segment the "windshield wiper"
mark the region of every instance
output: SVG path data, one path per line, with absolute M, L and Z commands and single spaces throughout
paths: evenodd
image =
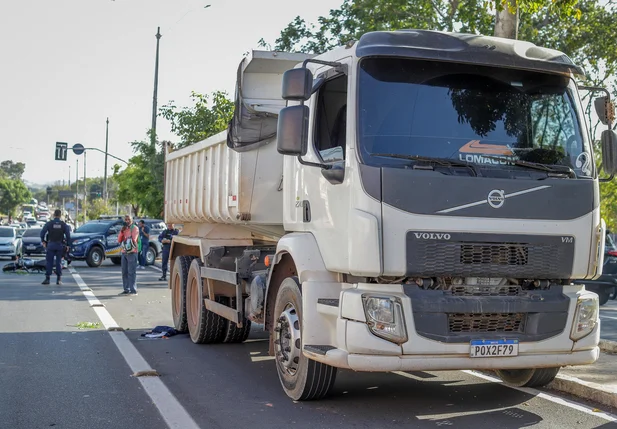
M 504 161 L 514 165 L 528 168 L 547 172 L 550 177 L 554 177 L 553 175 L 561 176 L 565 175 L 570 178 L 576 178 L 576 174 L 570 167 L 563 165 L 548 165 L 529 161 L 517 160 L 504 157 L 493 156 L 487 155 L 482 155 L 483 158 L 491 159 L 499 161 Z
M 477 176 L 477 170 L 475 165 L 471 163 L 465 161 L 461 161 L 454 159 L 434 157 L 430 157 L 417 155 L 411 155 L 391 153 L 370 153 L 371 156 L 385 157 L 416 161 L 432 163 L 437 164 L 448 167 L 457 166 L 465 167 L 469 168 L 473 175 L 473 176 Z

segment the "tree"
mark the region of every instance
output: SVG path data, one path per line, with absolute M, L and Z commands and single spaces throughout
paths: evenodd
M 192 92 L 191 97 L 194 104 L 192 107 L 177 108 L 173 100 L 161 107 L 161 111 L 160 115 L 171 122 L 171 131 L 175 134 L 180 137 L 181 141 L 175 146 L 179 148 L 184 147 L 203 140 L 226 129 L 232 117 L 234 109 L 234 103 L 228 99 L 226 92 L 215 91 L 210 96 Z M 211 108 L 209 101 L 212 98 Z
M 0 163 L 0 178 L 5 177 L 14 180 L 21 180 L 23 174 L 25 170 L 25 164 L 21 162 L 14 162 L 10 160 L 5 160 Z
M 21 204 L 26 203 L 30 200 L 31 194 L 25 185 L 19 180 L 5 179 L 0 179 L 0 212 L 5 213 L 9 215 L 9 221 L 15 214 L 16 208 Z
M 87 214 L 90 219 L 96 219 L 103 215 L 111 215 L 113 211 L 109 205 L 105 203 L 104 199 L 100 198 L 95 198 L 90 200 L 87 207 Z

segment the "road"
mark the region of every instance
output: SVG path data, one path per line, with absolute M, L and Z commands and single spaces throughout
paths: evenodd
M 340 371 L 331 397 L 318 402 L 293 403 L 280 388 L 273 362 L 267 354 L 266 335 L 256 327 L 247 343 L 234 345 L 194 345 L 186 335 L 152 340 L 141 337 L 141 333 L 157 325 L 171 325 L 167 284 L 156 281 L 161 273 L 152 267 L 138 273 L 138 297 L 120 296 L 120 268 L 107 263 L 99 269 L 92 269 L 79 262 L 73 263 L 81 289 L 73 276 L 65 274 L 63 286 L 41 286 L 42 275 L 0 274 L 0 417 L 0 429 L 72 428 L 155 429 L 175 426 L 182 429 L 255 427 L 260 428 L 439 428 L 518 428 L 530 426 L 538 428 L 617 428 L 612 416 L 533 390 L 521 391 L 461 371 L 371 374 Z M 102 328 L 78 329 L 87 322 L 99 322 L 99 314 L 107 325 L 114 323 L 124 328 L 126 332 L 108 332 Z M 155 369 L 162 377 L 130 377 L 140 365 Z M 613 303 L 602 314 L 617 310 Z M 105 307 L 96 306 L 97 298 Z

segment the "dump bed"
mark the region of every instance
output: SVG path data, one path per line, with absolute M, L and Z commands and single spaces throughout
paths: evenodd
M 167 222 L 180 223 L 213 223 L 234 224 L 250 230 L 259 236 L 265 235 L 274 239 L 283 235 L 283 204 L 282 181 L 283 157 L 276 150 L 276 122 L 278 113 L 286 104 L 281 98 L 282 74 L 310 56 L 297 54 L 255 51 L 241 62 L 237 76 L 235 113 L 228 130 L 185 148 L 166 153 L 165 192 L 165 218 Z

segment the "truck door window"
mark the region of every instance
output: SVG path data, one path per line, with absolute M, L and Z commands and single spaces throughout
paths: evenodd
M 346 119 L 347 97 L 347 75 L 339 75 L 327 81 L 320 90 L 317 98 L 316 113 L 316 127 L 314 133 L 314 140 L 315 148 L 324 162 L 331 162 L 344 160 L 345 156 L 346 138 Z

